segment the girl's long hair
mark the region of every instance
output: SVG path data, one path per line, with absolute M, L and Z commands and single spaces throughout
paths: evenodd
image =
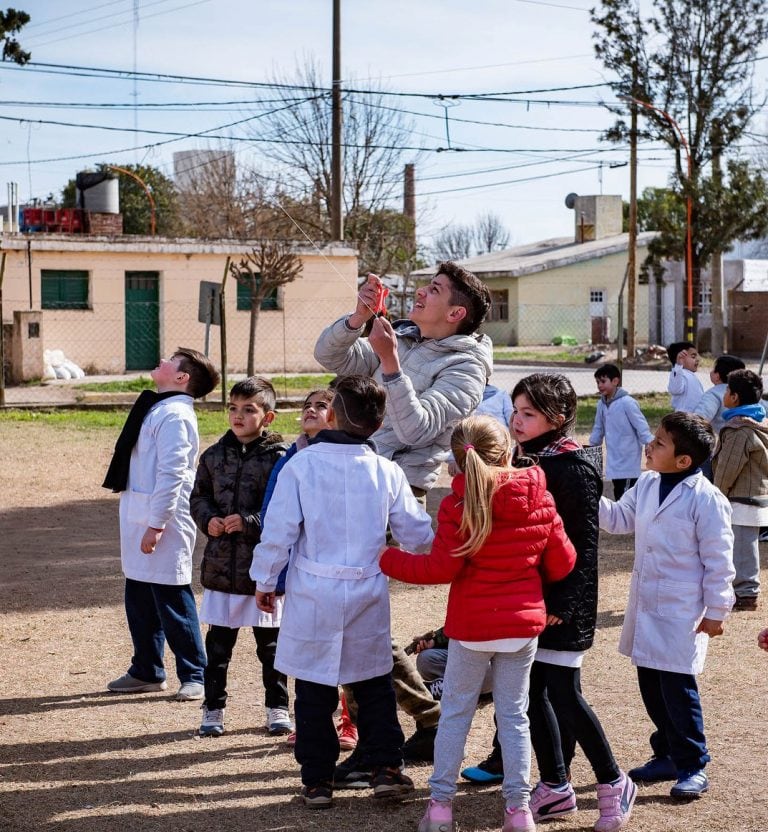
M 577 396 L 571 383 L 565 375 L 554 373 L 535 373 L 521 379 L 514 387 L 511 396 L 514 401 L 521 394 L 525 395 L 533 407 L 544 415 L 553 426 L 554 434 L 559 437 L 569 435 L 575 427 L 577 412 Z
M 493 417 L 480 415 L 466 418 L 455 427 L 451 440 L 451 447 L 457 466 L 465 473 L 465 496 L 459 532 L 467 537 L 465 543 L 451 554 L 456 557 L 470 557 L 482 547 L 492 528 L 492 515 L 491 506 L 494 495 L 500 485 L 502 472 L 515 476 L 509 465 L 512 446 L 510 433 Z

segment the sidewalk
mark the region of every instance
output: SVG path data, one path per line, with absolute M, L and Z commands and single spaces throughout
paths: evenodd
M 98 375 L 79 380 L 55 380 L 44 384 L 9 387 L 5 389 L 5 399 L 7 407 L 39 407 L 76 406 L 85 394 L 78 389 L 80 384 L 130 379 L 148 375 L 144 372 L 119 375 Z M 492 384 L 510 391 L 521 378 L 536 372 L 553 372 L 565 374 L 573 385 L 578 396 L 596 395 L 594 372 L 596 368 L 592 365 L 561 367 L 544 364 L 538 365 L 497 365 L 491 378 Z M 630 394 L 665 393 L 669 371 L 654 369 L 626 369 L 623 375 L 623 385 Z M 101 404 L 129 404 L 138 394 L 115 394 L 111 397 L 106 394 L 97 395 L 89 394 L 90 404 L 99 399 Z M 708 370 L 700 370 L 698 374 L 705 390 L 711 386 Z M 748 364 L 749 369 L 757 370 L 757 365 Z M 234 379 L 230 376 L 230 384 Z

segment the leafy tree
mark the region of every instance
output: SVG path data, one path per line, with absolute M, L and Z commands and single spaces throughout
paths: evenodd
M 2 61 L 10 60 L 20 65 L 26 64 L 31 59 L 31 53 L 24 51 L 14 36 L 31 20 L 30 15 L 25 12 L 16 10 L 9 7 L 5 12 L 0 11 L 0 43 L 2 43 Z
M 251 302 L 247 367 L 247 375 L 253 375 L 255 364 L 255 348 L 258 319 L 262 303 L 265 298 L 280 287 L 297 279 L 302 272 L 302 263 L 299 257 L 284 243 L 267 240 L 262 240 L 237 263 L 230 263 L 230 272 L 236 281 L 249 289 Z
M 150 166 L 125 164 L 119 166 L 134 174 L 146 184 L 152 195 L 155 207 L 156 233 L 165 236 L 173 236 L 179 233 L 179 208 L 176 190 L 172 181 L 156 168 Z M 146 235 L 150 233 L 151 223 L 151 212 L 150 203 L 143 187 L 131 177 L 113 170 L 114 174 L 119 177 L 119 192 L 120 210 L 123 217 L 123 233 L 128 234 Z M 72 178 L 62 190 L 62 203 L 64 207 L 74 207 L 76 203 L 76 182 Z M 98 170 L 109 170 L 113 167 L 107 163 L 99 163 Z
M 746 165 L 730 167 L 722 184 L 704 179 L 703 169 L 720 153 L 725 153 L 744 133 L 761 102 L 754 101 L 752 84 L 755 60 L 768 32 L 766 0 L 652 0 L 653 14 L 644 19 L 635 0 L 604 0 L 590 13 L 596 28 L 594 36 L 596 54 L 614 77 L 613 90 L 620 96 L 629 96 L 656 108 L 638 107 L 646 122 L 640 136 L 666 142 L 675 152 L 675 175 L 672 190 L 692 200 L 692 225 L 694 297 L 698 297 L 701 270 L 715 251 L 725 250 L 734 238 L 730 236 L 744 222 L 737 216 L 712 214 L 712 203 L 722 210 L 744 211 L 747 193 L 757 193 L 763 188 L 758 172 Z M 630 130 L 624 117 L 628 109 L 626 104 L 608 107 L 621 116 L 606 136 L 612 140 L 626 140 Z M 665 255 L 680 257 L 685 225 L 681 236 L 673 241 L 672 234 L 663 233 L 657 247 L 666 246 Z M 687 142 L 690 155 L 690 175 L 683 140 L 670 119 L 677 123 Z M 758 232 L 756 224 L 742 229 L 749 238 Z M 746 193 L 729 195 L 724 190 L 745 187 Z M 668 217 L 670 232 L 674 225 L 674 217 Z M 752 221 L 759 218 L 748 212 Z

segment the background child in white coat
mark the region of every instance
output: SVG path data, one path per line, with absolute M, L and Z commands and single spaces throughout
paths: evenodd
M 420 548 L 432 542 L 431 520 L 413 495 L 401 467 L 377 454 L 369 438 L 382 423 L 386 398 L 384 390 L 369 377 L 351 376 L 337 380 L 327 419 L 333 429 L 320 432 L 310 446 L 293 457 L 280 472 L 267 514 L 261 541 L 255 549 L 251 575 L 256 582 L 258 603 L 265 612 L 273 609 L 278 575 L 289 561 L 284 610 L 275 666 L 295 679 L 296 759 L 300 763 L 304 804 L 310 808 L 328 808 L 332 803 L 334 769 L 339 753 L 339 741 L 333 721 L 340 684 L 349 684 L 358 705 L 358 732 L 373 761 L 371 784 L 375 797 L 396 796 L 413 790 L 413 782 L 401 772 L 403 734 L 397 719 L 395 695 L 391 677 L 392 659 L 388 586 L 377 561 L 389 526 L 397 539 L 410 548 Z
M 589 445 L 600 445 L 605 438 L 606 452 L 605 476 L 613 481 L 614 500 L 619 500 L 626 489 L 633 486 L 640 474 L 643 449 L 654 437 L 637 402 L 621 385 L 621 372 L 615 364 L 605 364 L 597 369 L 594 374 L 600 396 L 597 406 L 595 421 L 589 440 Z
M 703 670 L 709 638 L 723 633 L 723 623 L 733 603 L 733 539 L 728 501 L 702 474 L 699 467 L 709 456 L 716 442 L 712 427 L 702 417 L 678 411 L 665 416 L 646 452 L 648 470 L 617 504 L 601 497 L 600 524 L 604 530 L 617 534 L 635 533 L 635 561 L 619 648 L 636 666 L 642 699 L 655 728 L 650 740 L 654 756 L 644 765 L 629 771 L 630 778 L 639 782 L 677 781 L 669 793 L 675 799 L 697 798 L 709 789 L 705 766 L 711 759 L 706 742 L 701 704 L 695 676 Z
M 703 394 L 703 386 L 696 374 L 700 361 L 698 352 L 694 344 L 688 341 L 670 343 L 667 349 L 668 356 L 672 366 L 669 377 L 667 389 L 671 397 L 671 406 L 673 410 L 693 412 Z
M 191 589 L 192 555 L 196 534 L 189 507 L 199 443 L 193 399 L 210 393 L 220 377 L 206 356 L 193 349 L 179 348 L 170 359 L 165 359 L 150 373 L 158 391 L 143 390 L 131 411 L 120 436 L 103 486 L 122 493 L 120 499 L 121 562 L 125 578 L 125 607 L 134 653 L 128 672 L 107 684 L 109 691 L 126 694 L 166 689 L 163 649 L 166 639 L 175 656 L 177 674 L 181 684 L 176 696 L 177 700 L 197 700 L 203 698 L 203 675 L 206 662 L 194 596 Z

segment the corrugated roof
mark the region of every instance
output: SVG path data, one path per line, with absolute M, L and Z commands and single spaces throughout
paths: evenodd
M 628 249 L 629 234 L 624 233 L 619 235 L 582 243 L 575 243 L 572 237 L 554 238 L 504 250 L 457 261 L 461 265 L 484 279 L 499 277 L 516 277 L 548 270 L 624 252 Z M 638 248 L 644 247 L 656 236 L 656 232 L 640 232 L 637 239 Z M 413 272 L 416 277 L 432 276 L 436 270 L 432 267 Z

